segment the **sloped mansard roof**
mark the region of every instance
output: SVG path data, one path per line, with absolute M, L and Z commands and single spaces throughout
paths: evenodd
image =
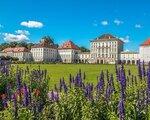
M 58 49 L 74 49 L 79 50 L 79 47 L 76 45 L 70 40 L 68 41 L 67 41 L 61 45 Z
M 8 47 L 10 48 L 6 48 L 2 51 L 5 52 L 29 52 L 29 50 L 27 48 L 23 47 L 13 47 L 15 48 Z
M 123 41 L 116 37 L 110 34 L 104 34 L 100 36 L 91 41 L 91 42 L 95 42 L 108 41 L 117 41 L 121 43 L 125 43 Z

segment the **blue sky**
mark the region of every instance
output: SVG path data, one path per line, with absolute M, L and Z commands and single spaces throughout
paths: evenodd
M 90 44 L 90 40 L 97 37 L 104 33 L 110 33 L 120 38 L 125 41 L 125 49 L 132 50 L 138 50 L 138 46 L 145 40 L 150 37 L 150 8 L 149 10 L 150 0 L 0 0 L 0 43 L 3 43 L 5 41 L 21 41 L 25 40 L 29 42 L 38 42 L 42 36 L 46 35 L 50 35 L 54 38 L 55 42 L 60 44 L 66 40 L 70 39 L 74 41 L 76 44 L 84 46 L 89 48 Z

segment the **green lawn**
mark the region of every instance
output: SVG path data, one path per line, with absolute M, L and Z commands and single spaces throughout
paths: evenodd
M 42 69 L 46 69 L 48 70 L 48 74 L 50 77 L 51 78 L 49 82 L 49 86 L 52 87 L 54 86 L 54 84 L 58 83 L 60 79 L 60 78 L 64 77 L 67 82 L 68 80 L 70 72 L 73 76 L 74 75 L 79 71 L 77 70 L 81 69 L 83 73 L 84 71 L 86 74 L 86 82 L 93 82 L 94 84 L 97 83 L 97 77 L 99 74 L 101 70 L 107 71 L 106 70 L 108 69 L 110 73 L 115 73 L 115 66 L 113 65 L 109 65 L 93 64 L 40 64 L 41 68 Z M 136 69 L 137 67 L 133 65 L 129 65 L 124 67 L 127 69 L 130 69 L 133 74 L 137 74 L 137 69 Z M 30 64 L 32 65 L 26 64 L 21 64 L 18 66 L 23 67 L 24 67 L 28 65 L 28 66 L 32 66 L 29 68 L 38 68 L 39 64 Z

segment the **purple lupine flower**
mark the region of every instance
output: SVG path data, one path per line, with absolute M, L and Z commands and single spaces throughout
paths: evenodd
M 111 95 L 115 90 L 113 80 L 113 75 L 111 73 L 110 80 L 108 80 L 107 89 L 106 87 L 106 92 L 105 96 L 107 101 L 108 101 Z
M 64 80 L 62 81 L 64 81 L 63 84 L 64 92 L 67 93 L 68 89 L 68 88 Z
M 18 109 L 16 96 L 15 94 L 12 95 L 12 99 L 14 106 L 14 115 L 16 119 L 18 115 Z
M 146 75 L 145 64 L 144 60 L 142 63 L 142 67 L 141 72 L 142 70 L 142 76 L 145 77 Z
M 96 87 L 97 89 L 97 91 L 102 91 L 104 87 L 104 75 L 103 70 L 100 75 L 99 81 Z
M 75 86 L 82 87 L 83 81 L 82 83 L 82 79 L 80 75 L 81 74 L 77 74 L 75 78 Z
M 5 94 L 3 94 L 2 97 L 2 103 L 4 108 L 7 108 L 8 106 L 7 102 L 7 98 Z
M 113 89 L 114 92 L 115 90 L 114 81 L 113 74 L 111 74 L 110 77 L 110 83 Z
M 53 90 L 48 93 L 48 98 L 54 102 L 57 102 L 59 99 L 59 95 L 57 91 L 53 91 Z
M 6 88 L 7 96 L 8 99 L 11 100 L 11 84 L 7 84 Z
M 105 96 L 106 100 L 108 101 L 110 97 L 113 92 L 113 88 L 111 86 L 107 86 Z
M 5 67 L 5 73 L 8 77 L 9 73 L 9 66 L 7 64 Z
M 17 85 L 17 89 L 20 90 L 21 86 L 21 75 L 20 71 L 16 73 L 16 77 Z
M 28 106 L 29 102 L 29 92 L 27 88 L 26 84 L 24 84 L 24 92 L 23 90 L 24 94 L 23 105 L 26 106 Z
M 6 68 L 6 66 L 4 65 L 2 66 L 1 67 L 1 73 L 4 74 L 5 74 Z
M 63 89 L 66 94 L 68 90 L 68 88 L 64 80 L 64 77 L 62 81 L 60 78 L 60 93 Z
M 93 84 L 87 84 L 84 89 L 85 89 L 84 92 L 85 90 L 85 95 L 88 100 L 92 100 L 93 98 L 93 93 L 92 95 L 93 88 Z
M 142 78 L 142 74 L 141 63 L 139 59 L 138 64 L 138 75 L 141 80 Z
M 118 107 L 118 111 L 120 120 L 125 120 L 125 108 L 123 99 L 122 98 L 119 102 Z
M 125 71 L 123 65 L 122 65 L 120 69 L 120 83 L 122 88 L 125 89 L 126 87 L 126 80 Z
M 120 81 L 119 79 L 120 83 L 121 94 L 121 98 L 124 99 L 125 99 L 125 95 L 126 85 L 126 79 L 124 67 L 125 66 L 121 65 L 120 72 Z
M 148 63 L 148 69 L 150 69 L 150 60 Z
M 147 72 L 147 86 L 149 92 L 150 90 L 150 69 L 148 69 Z
M 150 101 L 150 69 L 148 69 L 147 72 L 147 91 L 148 101 Z

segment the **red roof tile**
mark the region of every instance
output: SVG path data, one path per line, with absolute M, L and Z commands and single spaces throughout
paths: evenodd
M 64 44 L 63 42 L 63 45 L 60 46 L 59 49 L 77 49 L 78 51 L 79 47 L 78 46 L 74 44 L 70 39 L 68 42 L 67 40 Z
M 143 46 L 150 46 L 150 38 L 148 39 L 142 44 L 140 45 Z
M 13 48 L 6 48 L 2 51 L 5 52 L 28 52 L 29 50 L 27 48 L 23 47 L 17 47 Z

